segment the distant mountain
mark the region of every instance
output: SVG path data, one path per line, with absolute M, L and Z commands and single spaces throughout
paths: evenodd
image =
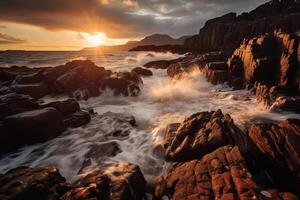
M 152 34 L 154 35 L 147 36 L 141 40 L 139 41 L 130 41 L 125 44 L 121 45 L 107 46 L 102 46 L 86 48 L 85 48 L 80 51 L 100 51 L 104 52 L 121 51 L 127 51 L 133 48 L 140 46 L 144 46 L 153 45 L 157 46 L 168 45 L 183 45 L 185 40 L 186 39 L 190 37 L 191 36 L 183 36 L 179 38 L 172 38 L 171 36 L 164 34 Z

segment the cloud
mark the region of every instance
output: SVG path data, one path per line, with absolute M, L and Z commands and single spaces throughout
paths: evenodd
M 147 34 L 158 33 L 166 33 L 175 36 L 179 36 L 185 34 L 193 34 L 197 32 L 206 20 L 232 11 L 241 12 L 254 8 L 266 0 L 254 0 L 250 1 L 240 0 L 149 0 L 54 0 L 0 0 L 0 22 L 11 22 L 35 25 L 52 31 L 67 30 L 82 32 L 105 32 L 109 37 L 120 38 L 130 38 L 141 37 Z
M 25 39 L 19 38 L 6 34 L 0 33 L 0 44 L 15 44 L 24 43 L 28 41 Z

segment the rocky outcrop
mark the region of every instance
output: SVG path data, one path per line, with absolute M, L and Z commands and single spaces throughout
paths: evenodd
M 184 58 L 177 58 L 179 59 L 167 60 L 162 60 L 152 61 L 145 64 L 144 63 L 144 67 L 148 68 L 161 69 L 167 69 L 171 64 L 179 62 Z
M 153 75 L 152 71 L 141 67 L 137 67 L 133 69 L 132 68 L 132 72 L 134 72 L 140 75 L 145 76 L 152 76 Z
M 3 109 L 0 116 L 0 153 L 6 152 L 17 148 L 26 144 L 28 145 L 46 141 L 58 136 L 68 127 L 72 127 L 73 128 L 84 125 L 90 121 L 91 117 L 89 113 L 81 110 L 79 104 L 73 99 L 68 99 L 64 100 L 38 104 L 36 100 L 26 95 L 12 93 L 0 96 L 0 104 Z
M 127 96 L 132 95 L 134 96 L 138 94 L 140 90 L 141 79 L 134 73 L 126 72 L 118 73 L 114 73 L 102 67 L 97 66 L 92 62 L 88 60 L 76 60 L 57 67 L 47 68 L 36 68 L 32 69 L 28 68 L 5 68 L 0 69 L 2 75 L 0 80 L 8 86 L 7 94 L 13 92 L 20 94 L 25 94 L 35 98 L 40 98 L 48 94 L 66 94 L 79 99 L 86 99 L 92 96 L 96 96 L 101 94 L 102 90 L 110 89 L 115 90 L 117 95 L 122 94 Z
M 235 144 L 239 145 L 243 152 L 249 151 L 248 146 L 248 139 L 244 133 L 236 126 L 230 116 L 227 114 L 224 115 L 219 109 L 218 111 L 206 112 L 202 112 L 194 114 L 187 118 L 180 124 L 171 124 L 165 129 L 164 143 L 163 145 L 166 153 L 166 157 L 174 161 L 185 161 L 197 158 L 200 158 L 209 153 L 222 146 L 230 144 L 236 145 Z
M 7 200 L 20 199 L 30 199 L 34 200 L 43 199 L 57 199 L 69 189 L 70 189 L 70 185 L 67 184 L 65 179 L 60 174 L 57 168 L 53 167 L 35 168 L 35 169 L 27 167 L 20 167 L 9 171 L 5 174 L 0 177 L 0 199 Z
M 54 167 L 33 168 L 23 167 L 17 168 L 10 171 L 0 177 L 0 198 L 4 200 L 20 199 L 41 200 L 51 199 L 64 200 L 95 199 L 133 200 L 140 200 L 144 197 L 146 181 L 138 166 L 127 163 L 118 163 L 112 165 L 105 170 L 107 171 L 101 171 L 93 172 L 88 174 L 71 185 L 61 176 L 58 170 Z
M 289 32 L 295 32 L 299 29 L 300 9 L 299 2 L 292 0 L 284 0 L 282 1 L 274 0 L 260 6 L 256 9 L 248 13 L 244 13 L 238 16 L 234 13 L 230 13 L 220 17 L 207 21 L 202 29 L 201 27 L 199 34 L 185 40 L 184 46 L 194 51 L 207 52 L 226 49 L 233 50 L 238 47 L 241 42 L 246 38 L 254 37 L 266 33 L 270 33 L 279 28 Z
M 300 180 L 300 120 L 293 119 L 289 119 L 284 121 L 279 124 L 254 124 L 249 128 L 248 132 L 249 136 L 265 157 L 265 159 L 272 163 L 274 168 L 277 167 L 290 171 L 293 174 Z M 283 173 L 282 169 L 280 173 Z
M 172 200 L 195 199 L 229 199 L 233 200 L 238 199 L 270 199 L 293 200 L 299 199 L 294 195 L 287 192 L 280 192 L 271 188 L 265 188 L 259 185 L 252 176 L 248 169 L 245 161 L 237 146 L 225 146 L 219 148 L 212 152 L 204 156 L 201 160 L 197 159 L 182 163 L 175 163 L 168 171 L 166 178 L 160 177 L 157 182 L 156 190 L 154 199 L 159 200 L 169 198 Z
M 63 117 L 56 109 L 52 108 L 46 108 L 29 111 L 27 111 L 13 115 L 8 116 L 4 118 L 2 124 L 1 124 L 3 131 L 1 131 L 1 149 L 12 149 L 24 144 L 33 144 L 39 142 L 43 142 L 55 137 L 61 134 L 66 128 L 63 122 Z

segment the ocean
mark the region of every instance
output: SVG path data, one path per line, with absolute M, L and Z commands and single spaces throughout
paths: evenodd
M 107 91 L 100 96 L 79 102 L 81 107 L 86 109 L 93 108 L 97 115 L 93 116 L 91 122 L 85 126 L 66 130 L 62 135 L 45 143 L 24 146 L 17 150 L 0 158 L 0 174 L 10 169 L 23 165 L 34 167 L 52 165 L 58 167 L 61 173 L 68 181 L 73 182 L 86 173 L 100 169 L 106 165 L 117 162 L 129 162 L 139 165 L 148 182 L 153 182 L 157 176 L 165 173 L 167 168 L 171 163 L 164 160 L 161 146 L 166 124 L 180 122 L 193 113 L 220 109 L 225 113 L 229 113 L 240 128 L 244 129 L 250 121 L 279 121 L 289 118 L 300 118 L 300 115 L 292 113 L 271 113 L 257 103 L 253 95 L 248 90 L 239 90 L 233 91 L 226 85 L 213 85 L 207 82 L 202 74 L 198 70 L 186 74 L 181 80 L 173 81 L 168 78 L 166 70 L 156 69 L 150 69 L 154 72 L 152 77 L 143 77 L 143 85 L 140 95 L 136 97 L 113 96 L 111 91 Z M 135 67 L 139 67 L 150 61 L 164 59 L 174 59 L 182 56 L 178 54 L 146 52 L 119 52 L 107 54 L 95 54 L 80 52 L 21 52 L 8 51 L 0 53 L 0 67 L 8 67 L 14 65 L 33 67 L 50 67 L 57 66 L 76 59 L 90 59 L 99 66 L 116 71 L 128 71 Z M 111 112 L 120 117 L 125 116 L 133 116 L 137 122 L 137 127 L 129 127 L 128 124 L 113 118 Z M 89 167 L 82 171 L 82 167 L 87 161 L 87 155 L 93 147 L 102 147 L 94 152 L 92 157 L 89 161 Z M 49 101 L 68 98 L 64 96 L 45 96 L 42 101 Z M 123 133 L 128 133 L 120 137 L 111 137 L 107 134 L 119 130 Z M 118 146 L 117 152 L 107 152 L 111 146 Z

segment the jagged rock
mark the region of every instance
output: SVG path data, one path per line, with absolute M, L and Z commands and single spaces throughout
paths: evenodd
M 124 163 L 117 163 L 107 168 L 104 173 L 102 172 L 95 172 L 88 175 L 84 178 L 78 181 L 75 185 L 72 190 L 69 191 L 60 199 L 65 200 L 71 200 L 91 198 L 103 199 L 126 200 L 141 200 L 144 196 L 146 184 L 144 177 L 140 170 L 138 166 L 132 164 Z
M 157 189 L 155 195 L 155 199 L 161 200 L 163 196 L 166 196 L 172 200 L 205 199 L 228 199 L 232 200 L 239 199 L 276 199 L 295 200 L 298 198 L 294 195 L 286 192 L 282 193 L 273 189 L 266 189 L 261 187 L 257 184 L 248 170 L 244 159 L 240 152 L 239 148 L 236 146 L 225 146 L 219 148 L 212 152 L 206 155 L 200 160 L 194 160 L 182 163 L 174 163 L 168 172 L 165 180 L 159 179 Z
M 281 86 L 269 86 L 262 84 L 258 84 L 256 88 L 256 92 L 255 92 L 257 100 L 272 111 L 291 111 L 295 112 L 300 113 L 299 106 L 300 108 L 300 95 L 298 91 L 290 90 Z
M 35 200 L 58 199 L 64 193 L 68 190 L 70 186 L 66 184 L 66 180 L 60 174 L 57 168 L 53 167 L 35 168 L 35 169 L 27 167 L 20 167 L 9 171 L 0 178 L 0 199 L 5 200 L 28 200 Z
M 274 163 L 293 172 L 300 179 L 300 120 L 293 119 L 289 119 L 282 122 L 278 125 L 274 124 L 254 124 L 249 128 L 248 133 L 250 137 L 265 156 Z
M 43 76 L 39 73 L 41 72 L 36 72 L 34 73 L 22 75 L 18 75 L 15 79 L 14 82 L 18 84 L 31 84 L 41 82 L 43 82 Z
M 127 163 L 118 163 L 112 165 L 104 171 L 97 171 L 88 174 L 71 185 L 66 182 L 65 178 L 63 178 L 55 167 L 31 168 L 25 167 L 21 167 L 11 170 L 5 174 L 0 176 L 0 198 L 4 200 L 22 199 L 23 200 L 46 200 L 50 199 L 65 200 L 100 199 L 127 200 L 141 200 L 144 196 L 146 183 L 143 175 L 138 166 Z
M 63 121 L 66 126 L 69 127 L 75 128 L 86 124 L 91 121 L 91 117 L 89 113 L 85 111 L 78 111 L 74 113 L 67 116 Z
M 58 136 L 63 132 L 66 128 L 63 122 L 63 118 L 61 114 L 54 108 L 44 108 L 42 109 L 32 110 L 5 117 L 3 120 L 3 126 L 7 131 L 1 133 L 1 150 L 13 149 L 22 145 L 27 144 L 33 144 L 39 142 L 43 142 Z
M 275 30 L 280 28 L 287 32 L 297 32 L 300 23 L 299 18 L 300 7 L 298 1 L 290 1 L 286 4 L 282 1 L 271 1 L 248 13 L 244 13 L 238 16 L 234 13 L 230 13 L 220 17 L 207 21 L 202 29 L 201 27 L 199 34 L 191 37 L 185 40 L 184 46 L 195 51 L 205 52 L 228 49 L 232 50 L 238 47 L 241 42 L 246 38 L 253 37 L 267 33 L 271 33 Z
M 152 76 L 153 75 L 152 71 L 149 70 L 141 67 L 137 67 L 133 69 L 132 68 L 132 72 L 134 72 L 143 76 Z
M 219 109 L 218 111 L 206 112 L 202 112 L 194 114 L 187 118 L 180 124 L 172 124 L 167 127 L 165 131 L 164 142 L 163 146 L 165 147 L 166 157 L 175 161 L 185 161 L 197 158 L 200 158 L 206 154 L 222 146 L 230 144 L 235 144 L 240 145 L 243 151 L 249 151 L 248 147 L 248 143 L 246 135 L 241 132 L 238 127 L 236 127 L 231 118 L 228 114 L 224 115 Z
M 201 68 L 201 71 L 206 77 L 209 82 L 215 85 L 225 83 L 228 79 L 227 64 L 223 62 L 210 62 L 212 63 L 208 63 L 204 68 Z

